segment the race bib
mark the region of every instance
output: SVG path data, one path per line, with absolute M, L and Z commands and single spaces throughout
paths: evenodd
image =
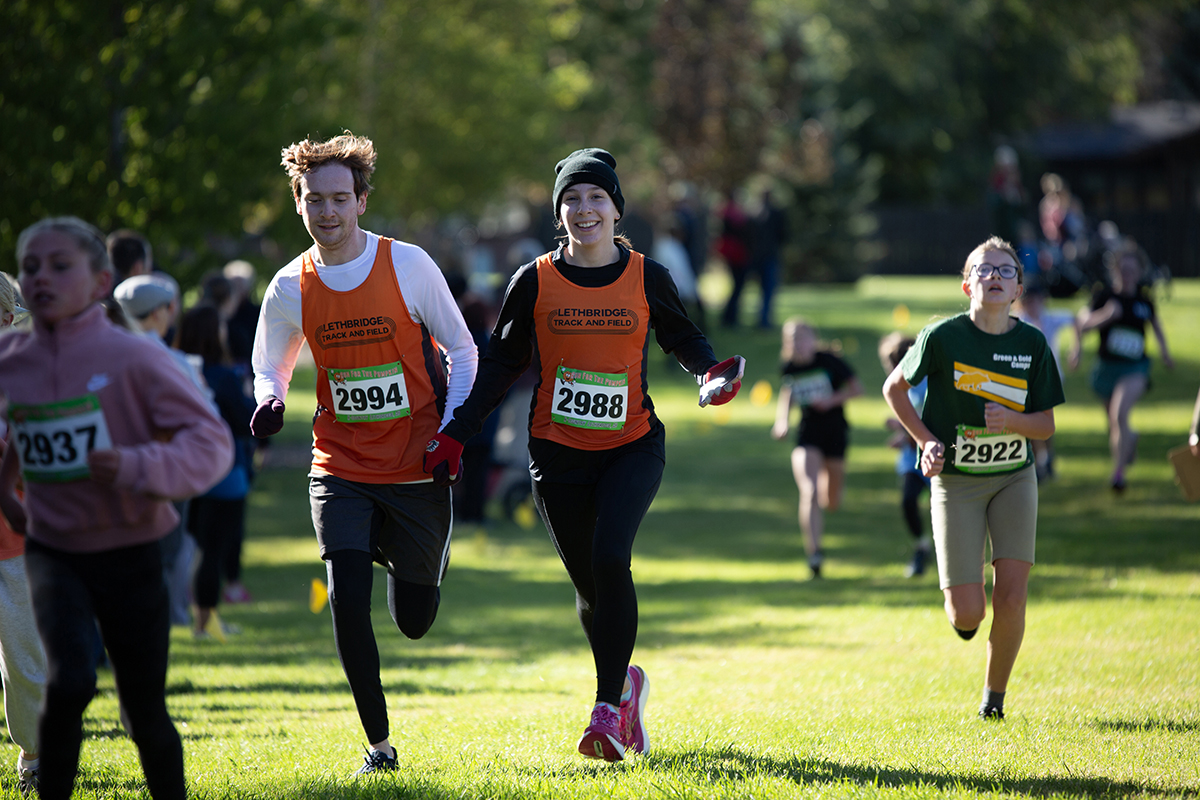
M 554 404 L 551 414 L 552 422 L 589 429 L 622 430 L 626 420 L 626 406 L 628 395 L 628 374 L 608 374 L 571 369 L 560 365 L 557 369 L 554 386 Z
M 1027 441 L 1024 436 L 1012 433 L 990 434 L 983 428 L 958 425 L 957 430 L 954 466 L 960 470 L 969 473 L 988 473 L 1010 471 L 1024 466 L 1027 459 Z
M 1114 327 L 1109 330 L 1107 341 L 1107 348 L 1109 352 L 1117 356 L 1131 360 L 1140 360 L 1144 354 L 1145 342 L 1144 335 L 1139 331 L 1123 327 Z
M 13 405 L 9 411 L 14 443 L 18 450 L 23 476 L 27 482 L 65 482 L 86 479 L 91 475 L 86 459 L 92 450 L 107 450 L 113 446 L 98 396 L 89 394 L 79 398 L 42 405 Z
M 790 380 L 791 397 L 793 402 L 802 407 L 811 406 L 814 402 L 831 397 L 834 391 L 828 373 L 823 370 L 815 371 L 794 376 Z
M 370 367 L 344 369 L 326 368 L 327 375 L 337 421 L 347 423 L 376 422 L 410 416 L 411 412 L 401 361 L 390 364 Z

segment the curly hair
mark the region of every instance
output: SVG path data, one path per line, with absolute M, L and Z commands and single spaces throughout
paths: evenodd
M 348 131 L 327 141 L 314 141 L 308 138 L 283 148 L 281 162 L 289 177 L 294 198 L 299 199 L 301 177 L 328 163 L 338 162 L 349 168 L 353 176 L 355 196 L 359 198 L 373 190 L 369 180 L 374 171 L 377 156 L 373 143 L 369 138 L 355 135 Z

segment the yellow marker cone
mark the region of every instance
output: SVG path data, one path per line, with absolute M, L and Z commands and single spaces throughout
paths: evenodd
M 532 529 L 536 523 L 536 514 L 533 505 L 532 499 L 528 499 L 519 504 L 514 511 L 514 520 L 524 529 Z
M 772 401 L 773 391 L 771 384 L 765 380 L 759 380 L 752 386 L 750 394 L 750 399 L 753 406 L 760 407 L 769 405 Z
M 910 311 L 906 305 L 901 303 L 896 305 L 893 309 L 892 316 L 894 324 L 899 328 L 905 328 L 909 324 L 911 317 Z
M 222 643 L 226 643 L 226 635 L 218 614 L 215 608 L 210 611 L 210 613 L 204 629 L 211 636 Z
M 324 607 L 328 599 L 328 593 L 326 585 L 323 581 L 318 578 L 313 578 L 311 583 L 309 603 L 310 611 L 315 614 L 320 613 Z

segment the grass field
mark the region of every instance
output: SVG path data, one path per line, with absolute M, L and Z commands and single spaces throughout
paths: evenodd
M 650 753 L 613 766 L 585 760 L 573 751 L 591 705 L 595 670 L 574 614 L 573 591 L 542 527 L 499 522 L 484 530 L 458 530 L 438 621 L 424 640 L 405 640 L 387 617 L 383 580 L 375 582 L 375 624 L 401 770 L 378 778 L 351 780 L 366 744 L 331 641 L 329 611 L 308 611 L 309 582 L 324 575 L 311 532 L 304 469 L 266 469 L 252 494 L 245 578 L 257 601 L 224 611 L 244 632 L 225 643 L 193 640 L 186 628 L 174 630 L 168 702 L 184 741 L 190 792 L 198 798 L 449 798 L 1100 797 L 1197 797 L 1200 779 L 1200 506 L 1183 502 L 1164 453 L 1184 439 L 1200 378 L 1200 282 L 1178 282 L 1158 302 L 1178 366 L 1172 374 L 1155 364 L 1153 389 L 1133 414 L 1142 442 L 1124 496 L 1112 496 L 1103 416 L 1085 381 L 1096 345 L 1090 338 L 1083 368 L 1067 377 L 1067 404 L 1057 409 L 1058 478 L 1042 488 L 1037 564 L 1032 575 L 1026 640 L 1008 692 L 1006 722 L 991 725 L 977 719 L 987 633 L 964 643 L 949 630 L 934 576 L 902 577 L 911 547 L 900 516 L 893 452 L 885 446 L 882 371 L 874 354 L 879 335 L 899 325 L 914 333 L 933 316 L 957 313 L 965 303 L 952 278 L 869 278 L 852 287 L 790 287 L 780 296 L 777 318 L 802 313 L 844 349 L 868 391 L 847 408 L 854 429 L 844 509 L 827 519 L 827 580 L 807 581 L 787 445 L 769 439 L 773 403 L 752 403 L 750 387 L 761 379 L 777 389 L 778 332 L 713 332 L 717 352 L 748 357 L 746 390 L 727 407 L 700 410 L 690 378 L 659 353 L 651 377 L 652 394 L 668 429 L 668 465 L 661 491 L 640 532 L 632 564 L 639 590 L 640 630 L 635 659 L 650 675 Z M 78 798 L 146 797 L 135 749 L 120 728 L 111 673 L 105 672 L 86 720 Z M 312 375 L 297 380 L 282 441 L 303 442 L 313 401 L 302 389 Z M 0 797 L 16 797 L 13 744 L 0 745 Z

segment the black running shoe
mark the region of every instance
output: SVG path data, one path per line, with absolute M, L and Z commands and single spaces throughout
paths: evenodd
M 1002 721 L 1005 717 L 1003 710 L 1000 708 L 992 706 L 984 706 L 979 711 L 979 717 L 984 720 L 991 720 Z
M 964 640 L 971 640 L 976 635 L 978 628 L 967 630 L 959 629 L 952 625 L 958 636 Z
M 367 753 L 364 757 L 364 765 L 357 770 L 354 775 L 359 776 L 381 772 L 394 771 L 397 767 L 397 760 L 395 756 L 396 752 L 393 747 L 393 755 L 389 756 L 381 751 L 372 749 L 367 751 Z

